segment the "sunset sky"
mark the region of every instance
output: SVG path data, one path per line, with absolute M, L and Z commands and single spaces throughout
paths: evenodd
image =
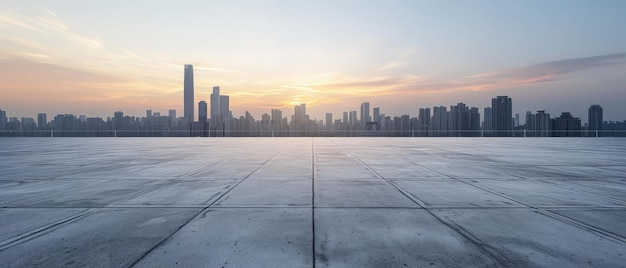
M 164 114 L 171 108 L 183 115 L 183 64 L 194 64 L 196 102 L 209 99 L 212 87 L 220 85 L 222 94 L 230 95 L 232 112 L 237 117 L 248 110 L 258 119 L 272 108 L 280 108 L 286 116 L 292 114 L 294 104 L 306 102 L 308 114 L 323 120 L 325 112 L 333 112 L 335 120 L 345 111 L 358 110 L 361 102 L 367 101 L 387 115 L 418 114 L 418 109 L 461 102 L 481 108 L 489 106 L 492 96 L 507 95 L 513 99 L 513 111 L 523 118 L 525 111 L 547 110 L 554 117 L 567 110 L 587 123 L 587 107 L 599 103 L 604 109 L 604 120 L 626 120 L 626 0 L 583 1 L 460 1 L 303 1 L 21 1 L 5 0 L 0 3 L 0 109 L 7 111 L 7 115 L 35 117 L 39 111 L 51 115 L 62 113 L 106 117 L 119 110 L 131 115 L 144 116 L 146 108 Z

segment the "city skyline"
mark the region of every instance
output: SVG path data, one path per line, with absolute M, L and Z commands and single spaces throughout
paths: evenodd
M 486 135 L 504 137 L 511 136 L 515 128 L 521 127 L 525 130 L 540 132 L 539 136 L 545 136 L 550 129 L 550 115 L 545 109 L 537 111 L 537 116 L 530 110 L 526 111 L 526 120 L 522 123 L 519 112 L 513 117 L 512 99 L 508 96 L 497 96 L 491 99 L 491 106 L 483 108 L 482 115 L 479 107 L 468 106 L 463 102 L 449 105 L 450 111 L 444 106 L 433 106 L 433 117 L 430 116 L 430 107 L 424 108 L 420 107 L 417 116 L 406 114 L 397 115 L 380 113 L 380 106 L 370 107 L 370 102 L 361 102 L 357 116 L 357 110 L 344 110 L 342 119 L 332 120 L 333 112 L 325 112 L 325 118 L 319 120 L 306 112 L 306 102 L 293 105 L 294 111 L 290 121 L 288 116 L 282 117 L 282 111 L 273 107 L 268 115 L 267 111 L 260 116 L 262 120 L 258 120 L 247 110 L 238 118 L 230 109 L 230 95 L 220 95 L 220 86 L 214 86 L 210 99 L 210 115 L 206 100 L 197 101 L 197 119 L 195 115 L 194 99 L 195 93 L 193 64 L 184 64 L 183 116 L 179 118 L 175 116 L 176 110 L 168 110 L 168 121 L 157 124 L 161 129 L 154 129 L 150 131 L 181 130 L 191 135 L 210 136 L 226 136 L 226 132 L 247 129 L 246 131 L 262 131 L 251 125 L 263 123 L 274 126 L 276 131 L 283 131 L 285 126 L 289 131 L 303 132 L 335 130 L 339 125 L 343 131 L 394 130 L 427 133 L 445 131 L 447 137 L 449 131 L 455 131 L 451 135 L 460 135 L 464 131 L 485 131 Z M 0 130 L 18 130 L 15 125 L 8 129 L 6 124 L 10 121 L 19 125 L 20 130 L 30 131 L 52 129 L 47 120 L 47 113 L 38 113 L 36 124 L 33 117 L 25 117 L 7 116 L 6 111 L 0 109 Z M 592 104 L 588 110 L 588 123 L 583 124 L 579 117 L 572 116 L 570 112 L 562 112 L 561 117 L 553 119 L 571 119 L 576 131 L 583 130 L 588 126 L 588 130 L 601 130 L 603 122 L 621 124 L 626 123 L 626 120 L 604 121 L 603 108 L 598 104 Z M 86 122 L 92 120 L 91 126 L 100 129 L 105 125 L 105 118 L 107 123 L 111 123 L 111 130 L 122 129 L 120 124 L 124 116 L 123 111 L 115 111 L 113 117 L 91 117 L 80 115 L 80 121 Z M 153 113 L 153 109 L 147 109 L 145 117 L 125 115 L 129 120 L 125 128 L 131 128 L 129 124 L 136 119 L 141 119 L 135 123 L 142 123 L 147 120 L 160 117 L 160 112 Z M 54 117 L 64 121 L 77 119 L 74 114 L 62 113 Z M 245 120 L 244 126 L 240 126 L 236 119 Z M 559 128 L 571 129 L 564 125 Z M 372 111 L 374 116 L 369 116 Z
M 344 111 L 359 110 L 361 103 L 368 102 L 390 114 L 418 115 L 418 108 L 462 103 L 482 109 L 489 107 L 492 96 L 509 96 L 515 99 L 512 114 L 543 110 L 554 115 L 567 111 L 587 122 L 587 107 L 599 103 L 604 109 L 604 120 L 619 121 L 626 118 L 626 109 L 621 103 L 626 97 L 626 52 L 626 37 L 618 34 L 626 21 L 626 3 L 619 1 L 592 3 L 561 1 L 541 2 L 495 3 L 486 1 L 462 2 L 441 2 L 397 1 L 392 4 L 366 1 L 319 2 L 299 1 L 294 3 L 275 1 L 217 3 L 213 2 L 157 3 L 108 3 L 104 6 L 88 3 L 59 3 L 8 1 L 0 5 L 0 108 L 16 116 L 36 117 L 41 111 L 51 115 L 67 113 L 106 117 L 117 111 L 140 116 L 147 109 L 162 112 L 176 109 L 182 115 L 183 78 L 179 66 L 192 64 L 195 72 L 193 109 L 200 100 L 209 101 L 214 86 L 220 86 L 231 98 L 230 107 L 234 115 L 244 115 L 246 110 L 258 118 L 272 109 L 288 111 L 296 104 L 306 103 L 313 119 L 324 120 L 327 112 L 339 119 Z M 103 15 L 115 11 L 115 20 Z

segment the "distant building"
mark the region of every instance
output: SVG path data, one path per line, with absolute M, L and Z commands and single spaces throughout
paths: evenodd
M 198 104 L 199 120 L 197 121 L 202 122 L 207 122 L 207 105 L 206 101 L 200 101 Z
M 45 113 L 38 113 L 37 120 L 37 125 L 40 130 L 42 129 L 46 129 L 48 124 L 47 121 L 47 114 Z
M 325 118 L 325 127 L 327 131 L 333 130 L 333 118 L 332 113 L 326 113 Z
M 477 107 L 468 108 L 464 103 L 459 103 L 455 106 L 451 106 L 448 115 L 448 127 L 450 136 L 459 137 L 473 137 L 481 135 L 480 130 L 480 114 Z
M 372 121 L 376 122 L 377 124 L 378 122 L 378 126 L 379 126 L 381 122 L 380 117 L 380 108 L 378 107 L 374 107 L 373 110 L 373 117 Z
M 210 127 L 217 136 L 227 135 L 231 129 L 230 123 L 232 118 L 229 106 L 229 96 L 225 95 L 220 95 L 220 86 L 213 86 L 213 92 L 210 97 L 210 117 L 211 115 L 210 123 Z
M 552 129 L 553 137 L 581 137 L 581 122 L 579 118 L 575 118 L 568 112 L 563 112 L 560 117 L 555 118 L 551 120 Z
M 350 126 L 354 126 L 356 125 L 358 120 L 357 119 L 357 112 L 355 111 L 350 111 L 349 114 L 349 124 Z
M 365 126 L 366 123 L 371 121 L 370 115 L 369 102 L 363 102 L 362 104 L 361 102 L 360 112 L 361 118 L 360 116 L 362 126 Z
M 168 110 L 168 122 L 167 127 L 171 129 L 177 128 L 177 123 L 176 110 Z
M 7 127 L 6 126 L 7 122 L 6 111 L 4 111 L 0 109 L 0 131 L 2 130 L 6 130 Z
M 206 101 L 201 101 L 199 102 L 198 103 L 198 116 L 199 114 L 198 121 L 198 125 L 200 133 L 200 136 L 208 136 L 208 132 L 207 109 L 207 105 Z
M 493 136 L 500 137 L 507 137 L 512 136 L 513 123 L 512 110 L 512 100 L 507 96 L 498 96 L 492 99 L 492 108 Z
M 438 106 L 440 107 L 433 107 L 433 115 L 431 123 L 433 135 L 439 137 L 448 136 L 448 118 L 447 107 L 443 106 Z
M 493 121 L 492 108 L 490 107 L 485 107 L 484 110 L 484 118 L 482 127 L 483 131 L 483 135 L 486 137 L 489 137 L 493 135 L 493 130 L 494 126 L 493 125 Z
M 589 109 L 588 110 L 588 130 L 591 132 L 590 135 L 595 136 L 596 134 L 600 137 L 603 123 L 603 110 L 601 106 L 599 105 L 591 105 Z
M 547 137 L 551 136 L 551 130 L 552 132 L 550 115 L 543 110 L 539 110 L 536 114 L 533 114 L 529 111 L 527 112 L 526 117 L 526 137 Z
M 305 136 L 310 135 L 313 128 L 310 123 L 309 117 L 306 112 L 306 104 L 302 103 L 294 106 L 294 113 L 291 125 L 290 125 L 293 136 Z
M 429 134 L 431 122 L 430 121 L 431 118 L 430 113 L 430 108 L 421 108 L 419 109 L 418 120 L 418 130 L 419 136 L 424 136 L 422 137 L 430 136 Z
M 184 115 L 183 113 L 184 120 L 184 124 L 189 131 L 189 129 L 194 120 L 194 87 L 193 70 L 193 66 L 187 63 L 184 67 Z

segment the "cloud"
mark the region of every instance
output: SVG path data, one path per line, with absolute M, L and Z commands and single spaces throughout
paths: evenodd
M 611 54 L 543 62 L 527 66 L 473 75 L 448 80 L 432 81 L 415 75 L 385 76 L 379 76 L 367 78 L 358 77 L 346 78 L 338 78 L 325 83 L 292 84 L 284 87 L 303 90 L 316 90 L 327 98 L 334 98 L 347 99 L 359 96 L 376 96 L 397 95 L 433 92 L 489 90 L 508 88 L 521 85 L 535 84 L 558 80 L 569 79 L 568 75 L 592 69 L 622 65 L 626 65 L 626 53 Z
M 509 69 L 505 70 L 479 74 L 463 77 L 459 79 L 421 84 L 416 84 L 411 88 L 405 90 L 423 91 L 475 90 L 488 90 L 514 86 L 518 85 L 533 84 L 558 80 L 567 79 L 567 75 L 592 69 L 626 64 L 626 53 L 611 54 L 559 60 L 544 62 L 523 67 Z
M 11 92 L 11 89 L 19 89 L 17 88 L 38 90 L 63 87 L 68 88 L 84 88 L 82 89 L 92 88 L 96 85 L 104 85 L 124 83 L 125 81 L 118 78 L 97 73 L 58 65 L 33 61 L 21 58 L 6 58 L 0 60 L 0 78 L 3 82 L 0 86 L 3 92 Z
M 471 76 L 465 78 L 472 79 L 477 79 L 495 82 L 502 81 L 509 81 L 513 84 L 524 84 L 551 81 L 558 78 L 563 75 L 588 69 L 626 63 L 626 53 L 618 53 L 614 54 L 602 55 L 597 56 L 550 61 L 519 68 Z
M 383 65 L 375 70 L 374 69 L 375 74 L 377 72 L 383 72 L 403 67 L 407 65 L 406 59 L 418 51 L 418 47 L 408 47 L 396 56 L 396 58 Z

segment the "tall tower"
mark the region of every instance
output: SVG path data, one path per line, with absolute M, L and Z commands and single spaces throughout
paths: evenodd
M 184 67 L 184 122 L 185 128 L 189 128 L 191 124 L 194 120 L 194 91 L 193 70 L 193 66 L 187 63 Z
M 361 115 L 361 122 L 364 127 L 366 123 L 371 121 L 370 115 L 369 102 L 363 102 L 361 105 L 360 109 Z
M 593 132 L 602 130 L 603 118 L 603 110 L 601 106 L 599 105 L 592 105 L 588 110 L 588 127 L 589 131 L 593 131 Z M 594 134 L 591 135 L 595 135 L 595 132 Z
M 204 101 L 200 101 L 198 104 L 199 119 L 198 121 L 202 123 L 205 123 L 207 120 L 207 103 Z
M 372 121 L 377 122 L 380 126 L 380 108 L 378 107 L 374 107 L 373 110 L 373 116 Z
M 6 111 L 4 111 L 0 109 L 0 130 L 5 130 L 6 128 L 7 120 L 6 115 Z
M 38 113 L 38 118 L 37 125 L 39 129 L 45 129 L 47 126 L 47 114 L 45 113 Z
M 507 96 L 497 96 L 496 98 L 492 98 L 492 122 L 494 131 L 493 135 L 497 137 L 505 137 L 512 136 L 513 123 L 512 110 L 512 100 Z

